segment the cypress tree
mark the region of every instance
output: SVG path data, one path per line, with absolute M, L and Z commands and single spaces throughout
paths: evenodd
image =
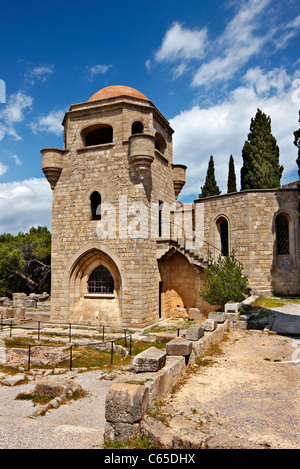
M 255 118 L 251 118 L 250 132 L 242 150 L 243 164 L 241 171 L 241 190 L 252 189 L 264 189 L 279 188 L 282 174 L 284 168 L 279 163 L 279 149 L 275 138 L 271 132 L 271 119 L 258 108 Z
M 298 149 L 298 156 L 296 160 L 297 166 L 298 164 L 298 175 L 299 179 L 298 186 L 298 208 L 297 213 L 298 211 L 299 225 L 300 223 L 300 127 L 298 130 L 294 132 L 294 143 L 295 145 Z M 300 122 L 300 110 L 299 112 L 299 124 Z
M 215 177 L 215 173 L 213 156 L 211 155 L 209 162 L 208 167 L 207 173 L 204 186 L 202 187 L 201 188 L 201 194 L 199 194 L 199 198 L 212 196 L 219 195 L 221 192 L 217 184 Z
M 233 156 L 231 154 L 229 161 L 228 181 L 227 186 L 227 193 L 237 192 L 236 182 L 236 178 L 234 162 Z

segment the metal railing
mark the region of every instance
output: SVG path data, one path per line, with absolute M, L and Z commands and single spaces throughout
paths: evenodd
M 53 326 L 61 326 L 66 325 L 68 326 L 69 348 L 69 368 L 72 372 L 73 358 L 73 347 L 87 347 L 98 346 L 104 344 L 110 344 L 110 354 L 111 356 L 110 363 L 113 364 L 114 358 L 115 343 L 124 340 L 124 345 L 126 348 L 129 340 L 129 355 L 132 356 L 132 334 L 128 329 L 124 328 L 122 330 L 124 335 L 113 339 L 105 340 L 105 329 L 113 328 L 115 330 L 119 328 L 111 326 L 100 326 L 99 331 L 101 330 L 102 341 L 93 342 L 89 342 L 82 344 L 72 344 L 72 326 L 81 327 L 79 326 L 87 327 L 82 325 L 73 323 L 63 323 L 55 324 L 51 322 L 43 321 L 37 321 L 37 327 L 27 326 L 26 324 L 20 325 L 21 324 L 14 325 L 11 319 L 8 325 L 2 315 L 0 317 L 0 331 L 9 330 L 9 337 L 12 338 L 12 332 L 14 328 L 18 329 L 35 330 L 37 331 L 37 340 L 41 340 L 41 330 L 42 332 L 41 324 L 50 324 Z M 27 367 L 29 372 L 31 365 L 32 347 L 54 347 L 58 348 L 59 344 L 28 344 L 28 358 Z
M 200 256 L 206 252 L 206 259 L 203 259 L 209 264 L 212 258 L 214 261 L 218 257 L 222 255 L 222 250 L 205 240 L 194 234 L 194 232 L 190 232 L 183 227 L 184 226 L 179 225 L 174 222 L 170 221 L 171 222 L 162 222 L 162 224 L 170 225 L 170 232 L 169 236 L 171 241 L 175 241 L 183 247 L 184 253 L 190 249 L 187 245 L 187 236 L 191 239 L 192 244 L 191 249 L 195 249 L 194 253 L 198 256 Z M 200 248 L 194 244 L 197 240 L 202 245 Z M 241 268 L 243 264 L 237 259 L 235 259 Z M 180 238 L 178 232 L 180 228 L 182 235 Z M 176 236 L 174 236 L 175 232 L 175 229 L 172 230 L 172 227 L 176 227 Z M 207 246 L 202 250 L 203 245 Z M 217 257 L 216 256 L 217 252 Z

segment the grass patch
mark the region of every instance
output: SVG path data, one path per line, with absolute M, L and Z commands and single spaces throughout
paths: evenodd
M 6 346 L 10 348 L 28 348 L 29 345 L 50 346 L 62 347 L 66 345 L 64 342 L 60 343 L 45 339 L 44 340 L 40 340 L 30 337 L 11 337 L 9 338 L 5 338 L 4 341 Z
M 165 414 L 162 410 L 163 403 L 161 401 L 159 402 L 154 402 L 156 403 L 152 406 L 147 408 L 146 413 L 151 417 L 156 419 L 160 421 L 166 426 L 168 427 L 169 425 L 169 419 L 166 413 Z
M 135 439 L 130 439 L 128 440 L 124 443 L 122 443 L 118 440 L 114 441 L 114 440 L 106 442 L 105 446 L 104 444 L 104 449 L 156 449 L 150 439 L 146 438 L 139 437 Z
M 46 395 L 38 395 L 26 393 L 21 393 L 17 395 L 15 399 L 18 400 L 30 400 L 35 404 L 39 404 L 44 405 L 50 402 L 53 398 L 53 397 Z
M 106 371 L 112 371 L 117 370 L 121 367 L 125 369 L 130 367 L 134 356 L 154 345 L 153 343 L 147 342 L 136 342 L 132 341 L 132 347 L 131 356 L 129 354 L 125 357 L 114 349 L 113 358 L 113 363 L 111 363 L 111 350 L 99 350 L 94 346 L 73 346 L 72 357 L 72 369 L 78 368 L 95 369 L 103 369 Z M 68 359 L 55 366 L 58 368 L 68 368 L 70 364 L 69 357 Z M 120 345 L 124 348 L 124 340 L 115 341 L 115 345 Z M 165 344 L 154 344 L 159 348 L 165 348 Z M 129 337 L 125 349 L 129 350 Z
M 55 398 L 54 396 L 50 396 L 46 394 L 21 393 L 16 396 L 15 400 L 31 400 L 35 405 L 39 404 L 40 405 L 45 405 Z M 83 390 L 84 391 L 75 391 L 73 395 L 71 396 L 67 396 L 63 399 L 66 401 L 75 400 L 77 400 L 86 396 L 87 392 Z M 59 397 L 61 396 L 56 396 Z
M 298 295 L 298 297 L 274 297 L 266 298 L 262 296 L 259 296 L 251 305 L 252 308 L 258 308 L 256 307 L 267 308 L 272 308 L 281 307 L 284 305 L 289 303 L 296 304 L 300 303 L 300 299 Z

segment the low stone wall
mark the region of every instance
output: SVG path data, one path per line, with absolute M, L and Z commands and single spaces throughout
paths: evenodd
M 210 332 L 204 332 L 204 334 L 200 339 L 191 341 L 192 346 L 192 350 L 187 359 L 186 356 L 177 356 L 167 355 L 164 367 L 157 372 L 132 373 L 121 382 L 117 383 L 111 387 L 106 399 L 105 412 L 106 424 L 104 438 L 106 442 L 112 440 L 117 440 L 123 443 L 129 439 L 137 437 L 140 433 L 140 426 L 147 409 L 152 407 L 155 403 L 160 401 L 171 389 L 185 373 L 187 365 L 195 362 L 205 351 L 211 344 L 221 340 L 223 333 L 228 330 L 231 321 L 226 319 L 223 323 L 215 323 L 216 329 Z

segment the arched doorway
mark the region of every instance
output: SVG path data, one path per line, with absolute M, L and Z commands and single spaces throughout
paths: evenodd
M 193 266 L 183 254 L 176 250 L 172 252 L 168 253 L 158 260 L 159 274 L 159 282 L 158 287 L 160 296 L 159 300 L 160 318 L 176 317 L 181 318 L 188 318 L 190 308 L 200 308 L 200 304 L 201 300 L 199 295 L 201 270 L 203 269 Z
M 116 264 L 109 255 L 97 249 L 92 249 L 80 255 L 71 268 L 69 276 L 69 314 L 71 322 L 87 322 L 93 324 L 120 326 L 122 324 L 121 297 L 121 276 L 118 268 Z

